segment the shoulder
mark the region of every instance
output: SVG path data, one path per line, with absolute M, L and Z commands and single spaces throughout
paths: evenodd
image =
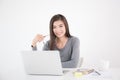
M 72 45 L 80 45 L 80 41 L 78 37 L 72 36 L 70 37 L 69 38 L 69 43 Z
M 77 48 L 78 46 L 79 48 L 80 42 L 80 41 L 78 37 L 72 36 L 69 38 L 69 41 L 72 46 Z
M 78 37 L 72 36 L 71 35 L 70 40 L 73 42 L 78 42 L 79 44 L 80 40 Z

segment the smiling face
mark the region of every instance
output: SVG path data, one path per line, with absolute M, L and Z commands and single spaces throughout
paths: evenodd
M 56 37 L 60 39 L 60 38 L 67 37 L 71 37 L 70 33 L 69 32 L 69 27 L 66 19 L 63 15 L 59 14 L 54 15 L 52 18 L 51 18 L 49 26 L 50 32 L 50 50 L 54 50 L 54 45 Z
M 64 24 L 63 21 L 59 20 L 58 20 L 54 22 L 53 25 L 53 31 L 56 37 L 60 38 L 65 37 L 66 29 Z

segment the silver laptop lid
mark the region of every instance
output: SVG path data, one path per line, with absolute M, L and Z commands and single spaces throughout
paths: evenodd
M 62 67 L 60 57 L 59 51 L 22 51 L 21 54 L 22 52 L 22 57 L 25 69 L 27 73 L 28 74 L 34 74 L 49 75 L 63 75 Z

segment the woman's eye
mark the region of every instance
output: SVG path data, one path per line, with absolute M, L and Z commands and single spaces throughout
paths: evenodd
M 62 27 L 64 26 L 60 26 L 58 27 Z

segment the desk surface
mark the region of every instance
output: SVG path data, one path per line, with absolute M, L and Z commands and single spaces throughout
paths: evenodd
M 64 75 L 62 76 L 48 76 L 34 75 L 28 75 L 23 71 L 25 70 L 13 69 L 12 72 L 7 71 L 9 72 L 7 73 L 0 74 L 0 80 L 76 80 L 80 79 L 85 80 L 120 80 L 120 73 L 119 75 L 120 69 L 110 69 L 110 70 L 105 72 L 101 72 L 101 75 L 100 76 L 94 73 L 93 73 L 86 75 L 79 77 L 81 78 L 77 78 L 73 75 L 72 71 L 73 73 L 73 69 L 66 69 L 71 71 L 64 73 Z

